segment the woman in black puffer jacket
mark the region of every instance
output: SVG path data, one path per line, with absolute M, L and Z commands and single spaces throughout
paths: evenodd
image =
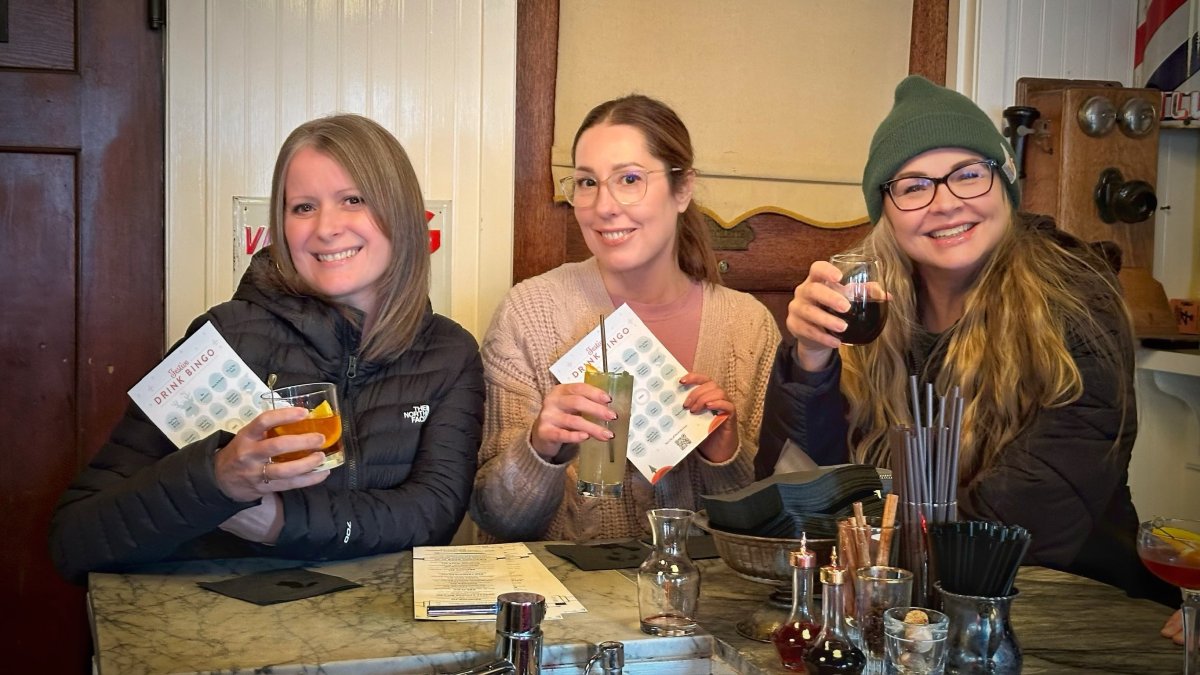
M 62 496 L 52 519 L 50 542 L 55 565 L 66 578 L 81 583 L 89 571 L 116 571 L 141 563 L 177 559 L 259 556 L 314 560 L 340 559 L 449 543 L 466 510 L 474 478 L 483 414 L 482 368 L 475 339 L 460 326 L 430 310 L 428 233 L 420 188 L 405 151 L 391 134 L 371 120 L 355 115 L 337 115 L 304 123 L 286 139 L 276 164 L 271 193 L 271 246 L 254 258 L 232 300 L 211 309 L 191 324 L 189 336 L 209 321 L 261 379 L 277 375 L 276 387 L 327 380 L 337 385 L 343 424 L 344 466 L 313 472 L 323 462 L 320 433 L 266 438 L 268 429 L 304 417 L 302 409 L 288 408 L 263 412 L 234 435 L 224 430 L 179 449 L 132 403 L 110 438 Z M 312 449 L 308 458 L 272 463 L 274 455 Z

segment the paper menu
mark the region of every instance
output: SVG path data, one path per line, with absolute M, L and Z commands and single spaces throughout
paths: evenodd
M 560 619 L 567 613 L 588 611 L 523 543 L 496 544 L 453 546 L 423 546 L 413 548 L 413 574 L 414 618 L 421 620 L 494 620 L 494 608 L 498 594 L 515 591 L 535 592 L 546 599 L 546 619 Z M 461 607 L 463 612 L 429 616 L 431 606 L 446 611 Z
M 628 460 L 653 484 L 668 470 L 677 464 L 724 420 L 725 416 L 708 411 L 694 415 L 682 406 L 689 388 L 679 384 L 679 379 L 687 372 L 627 305 L 623 304 L 605 319 L 609 371 L 629 371 L 635 377 L 629 433 Z M 560 383 L 583 382 L 587 363 L 602 370 L 599 325 L 549 368 Z
M 223 429 L 234 433 L 261 412 L 261 395 L 269 392 L 268 388 L 248 366 L 209 321 L 180 345 L 128 392 L 129 396 L 172 442 L 180 448 Z

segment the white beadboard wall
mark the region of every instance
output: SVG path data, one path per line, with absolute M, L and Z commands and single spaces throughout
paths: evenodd
M 948 54 L 948 84 L 975 100 L 999 124 L 1004 108 L 1014 103 L 1016 80 L 1023 76 L 1115 80 L 1132 87 L 1137 0 L 956 0 L 951 2 L 951 33 Z M 1156 514 L 1200 519 L 1200 429 L 1196 396 L 1200 380 L 1194 373 L 1162 372 L 1140 368 L 1136 380 L 1139 409 L 1139 434 L 1130 468 L 1129 484 L 1140 516 L 1147 518 Z M 1196 267 L 1200 266 L 1200 221 L 1196 204 L 1200 186 L 1196 167 L 1200 164 L 1200 129 L 1163 129 L 1160 142 L 1157 192 L 1162 206 L 1171 206 L 1156 213 L 1154 273 L 1169 297 L 1196 297 L 1200 292 Z
M 443 241 L 451 257 L 450 316 L 481 338 L 494 309 L 511 283 L 512 199 L 515 80 L 516 0 L 170 0 L 168 5 L 167 290 L 168 340 L 180 338 L 191 319 L 212 305 L 227 300 L 233 290 L 233 196 L 268 196 L 275 155 L 286 134 L 305 120 L 335 112 L 356 112 L 372 117 L 398 136 L 412 160 L 426 199 L 452 201 L 452 221 Z
M 1132 79 L 1137 0 L 959 0 L 952 3 L 950 65 L 948 80 L 955 88 L 972 98 L 994 119 L 1000 120 L 1004 108 L 1013 104 L 1016 80 L 1024 76 L 1116 80 L 1128 86 Z M 958 38 L 957 51 L 954 44 L 955 30 Z

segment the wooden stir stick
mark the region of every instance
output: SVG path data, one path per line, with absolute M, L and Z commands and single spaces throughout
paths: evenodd
M 898 500 L 898 496 L 890 492 L 885 498 L 882 518 L 880 539 L 875 564 L 879 566 L 889 566 L 890 550 L 891 543 L 893 536 Z
M 871 565 L 869 547 L 870 531 L 864 513 L 862 504 L 859 500 L 852 504 L 854 516 L 854 533 L 856 542 L 857 554 L 856 567 L 867 567 Z

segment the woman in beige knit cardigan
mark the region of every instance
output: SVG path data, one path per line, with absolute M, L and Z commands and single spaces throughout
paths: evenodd
M 482 345 L 487 393 L 484 438 L 470 511 L 485 541 L 620 538 L 648 532 L 647 509 L 664 506 L 698 509 L 700 495 L 727 492 L 751 483 L 763 398 L 778 329 L 768 310 L 753 297 L 722 286 L 704 222 L 692 197 L 695 175 L 689 131 L 670 108 L 655 99 L 636 95 L 604 102 L 587 114 L 573 144 L 574 173 L 561 183 L 593 258 L 564 265 L 513 287 L 497 311 Z M 596 326 L 597 320 L 626 302 L 688 372 L 679 382 L 690 387 L 683 405 L 693 412 L 708 410 L 730 414 L 728 420 L 653 486 L 627 463 L 622 498 L 599 499 L 577 495 L 574 464 L 579 442 L 589 436 L 606 441 L 611 432 L 581 416 L 615 418 L 603 391 L 583 383 L 557 384 L 548 367 Z

